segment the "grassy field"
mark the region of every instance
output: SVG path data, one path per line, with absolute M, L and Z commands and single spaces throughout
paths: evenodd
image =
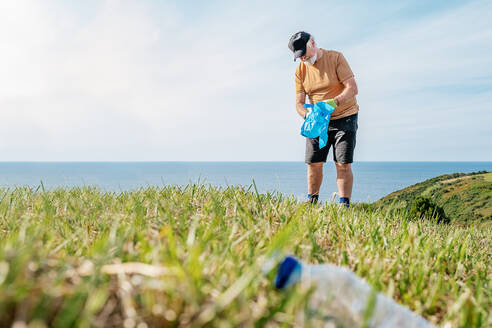
M 432 178 L 400 190 L 394 192 L 374 203 L 375 206 L 380 206 L 402 208 L 409 208 L 411 203 L 417 196 L 421 195 L 431 198 L 435 203 L 443 208 L 446 215 L 450 218 L 452 223 L 466 225 L 483 225 L 492 226 L 492 172 L 483 172 L 447 174 Z
M 307 263 L 332 263 L 348 267 L 381 291 L 438 325 L 444 327 L 490 327 L 492 302 L 491 279 L 492 230 L 407 220 L 404 211 L 371 210 L 361 205 L 346 210 L 335 205 L 311 206 L 299 203 L 293 198 L 284 198 L 279 194 L 258 194 L 253 186 L 247 190 L 239 187 L 220 189 L 198 185 L 190 185 L 185 188 L 169 187 L 118 193 L 105 193 L 90 187 L 49 191 L 28 189 L 0 190 L 0 326 L 33 327 L 57 326 L 106 327 L 292 327 L 296 321 L 296 314 L 304 309 L 308 295 L 298 288 L 280 293 L 273 288 L 275 269 L 266 273 L 261 269 L 273 254 L 294 254 Z

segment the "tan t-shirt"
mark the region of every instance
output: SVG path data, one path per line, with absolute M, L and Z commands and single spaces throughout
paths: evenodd
M 354 76 L 352 71 L 342 53 L 331 50 L 320 49 L 323 55 L 316 61 L 314 65 L 306 65 L 301 62 L 298 66 L 295 73 L 296 93 L 304 92 L 309 96 L 310 103 L 314 104 L 319 101 L 330 99 L 334 98 L 342 92 L 344 88 L 343 82 Z M 337 119 L 352 115 L 359 111 L 359 107 L 354 96 L 335 109 L 331 116 L 331 119 Z

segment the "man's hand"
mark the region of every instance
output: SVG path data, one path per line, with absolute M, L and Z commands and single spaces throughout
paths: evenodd
M 344 86 L 344 89 L 341 94 L 340 94 L 334 98 L 334 100 L 337 105 L 338 106 L 342 104 L 348 99 L 349 99 L 358 94 L 358 90 L 357 85 L 354 78 L 352 77 L 342 82 Z
M 300 92 L 296 94 L 296 109 L 299 115 L 303 118 L 305 118 L 309 113 L 308 109 L 304 108 L 303 106 L 305 103 L 306 96 L 305 92 Z
M 303 118 L 304 118 L 304 120 L 306 119 L 308 115 L 312 112 L 313 108 L 312 105 L 306 104 L 302 106 L 304 107 L 306 111 Z
M 335 108 L 339 105 L 335 102 L 335 100 L 333 99 L 329 99 L 324 101 L 329 104 L 331 106 Z

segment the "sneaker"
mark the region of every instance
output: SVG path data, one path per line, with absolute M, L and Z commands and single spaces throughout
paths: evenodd
M 338 208 L 349 208 L 350 206 L 351 205 L 341 202 L 343 203 L 338 203 Z
M 339 200 L 339 205 L 343 206 L 347 208 L 351 207 L 350 206 L 350 199 L 348 198 L 341 197 Z
M 314 205 L 318 203 L 319 199 L 319 195 L 314 195 L 312 196 L 308 194 L 308 200 L 304 202 L 307 204 L 310 204 Z

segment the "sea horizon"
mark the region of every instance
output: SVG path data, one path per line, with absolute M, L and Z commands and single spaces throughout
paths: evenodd
M 100 188 L 102 191 L 119 192 L 134 190 L 147 187 L 162 187 L 172 185 L 184 185 L 196 183 L 224 187 L 235 185 L 250 186 L 254 182 L 260 192 L 279 192 L 286 196 L 292 195 L 301 200 L 306 197 L 306 175 L 307 165 L 300 161 L 0 161 L 0 188 L 12 188 L 25 186 L 36 187 L 42 185 L 47 189 L 93 186 Z M 352 202 L 372 202 L 392 192 L 442 174 L 463 173 L 492 170 L 492 161 L 455 161 L 358 161 L 353 163 L 354 183 Z M 336 190 L 336 171 L 333 164 L 329 162 L 324 166 L 324 178 L 319 197 L 324 201 L 329 201 Z

